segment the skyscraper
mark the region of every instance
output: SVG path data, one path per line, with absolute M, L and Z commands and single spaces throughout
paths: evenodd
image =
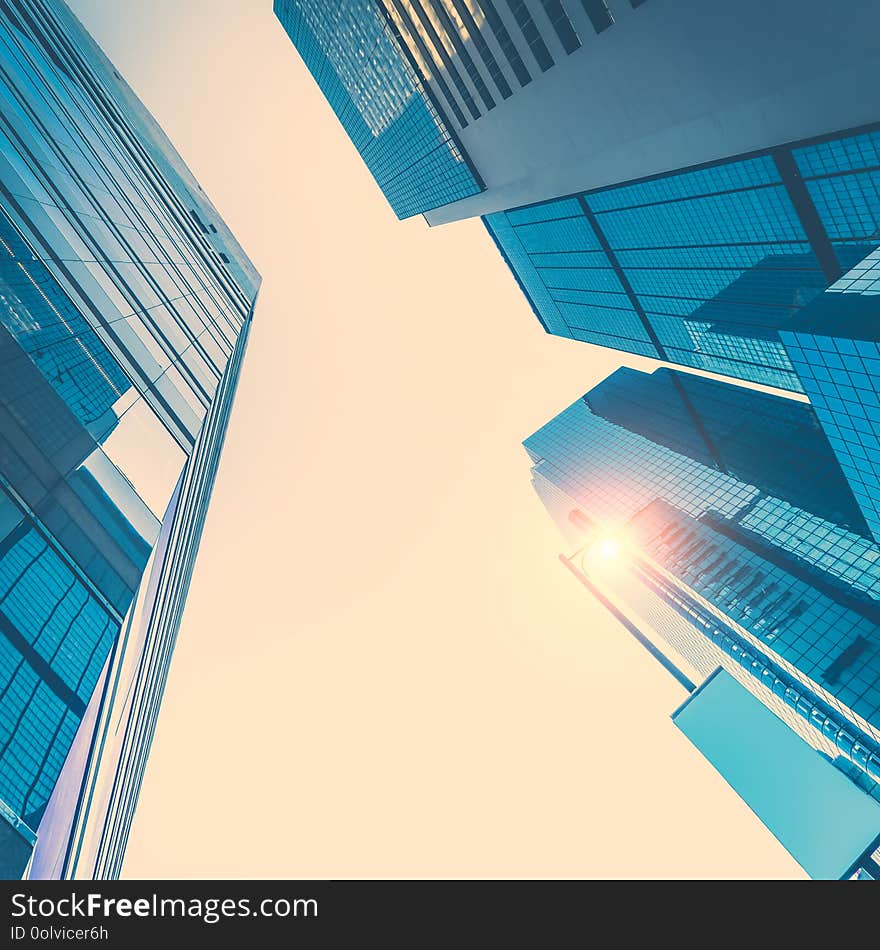
M 0 870 L 4 877 L 111 877 L 118 876 L 249 332 L 260 277 L 186 166 L 126 83 L 60 0 L 0 0 L 0 510 Z
M 870 90 L 880 57 L 872 38 L 880 24 L 880 16 L 871 0 L 846 0 L 831 11 L 821 0 L 779 0 L 771 5 L 752 0 L 728 6 L 691 0 L 453 0 L 342 0 L 331 7 L 313 0 L 275 0 L 275 12 L 391 202 L 403 217 L 423 210 L 432 224 L 484 214 L 740 156 L 878 121 Z M 472 172 L 469 187 L 456 193 L 436 191 L 403 209 L 394 194 L 403 182 L 419 191 L 425 184 L 424 148 L 454 140 L 457 156 Z M 436 129 L 420 123 L 409 162 L 400 162 L 391 188 L 376 166 L 380 153 L 393 161 L 382 132 L 406 111 L 434 113 L 440 122 Z M 838 23 L 847 25 L 828 42 L 828 30 Z M 453 168 L 444 159 L 442 178 Z
M 780 335 L 799 377 L 863 511 L 874 537 L 880 539 L 880 381 L 880 252 L 878 248 L 803 310 Z
M 348 0 L 328 5 L 317 0 L 275 0 L 274 11 L 398 217 L 404 218 L 479 192 L 483 183 L 460 148 L 454 130 L 443 110 L 426 89 L 424 76 L 399 42 L 396 23 L 384 5 L 373 0 Z
M 804 389 L 778 335 L 801 309 L 876 247 L 880 224 L 880 131 L 872 130 L 826 139 L 810 145 L 778 148 L 759 155 L 489 215 L 485 223 L 546 329 L 554 334 L 795 391 Z
M 552 334 L 798 392 L 804 388 L 778 335 L 799 310 L 864 258 L 880 242 L 880 115 L 871 92 L 880 52 L 870 39 L 880 28 L 880 11 L 871 0 L 848 0 L 833 10 L 848 29 L 828 43 L 829 9 L 819 0 L 713 5 L 691 0 L 634 3 L 585 0 L 347 0 L 330 11 L 312 0 L 277 0 L 275 11 L 399 215 L 423 211 L 431 224 L 480 215 L 543 326 Z M 413 112 L 435 117 L 408 137 L 415 152 L 404 160 L 391 132 Z M 451 177 L 469 190 L 455 201 L 442 192 Z M 401 187 L 424 198 L 404 208 L 397 195 Z M 369 116 L 382 107 L 385 124 Z
M 480 115 L 455 128 L 463 149 L 485 183 L 481 192 L 429 212 L 425 217 L 434 225 L 718 162 L 880 121 L 869 87 L 880 62 L 880 53 L 870 37 L 880 26 L 880 13 L 870 0 L 843 0 L 831 11 L 821 0 L 742 0 L 735 4 L 706 3 L 699 0 L 486 0 L 381 0 L 385 7 L 411 8 L 410 48 L 417 47 L 419 34 L 431 54 L 425 72 L 445 78 L 451 90 L 469 86 Z M 512 93 L 494 84 L 478 47 L 488 45 Z M 466 66 L 469 57 L 494 98 L 494 109 L 482 100 Z M 427 82 L 438 101 L 444 101 L 444 91 Z
M 479 215 L 542 325 L 550 334 L 791 391 L 790 400 L 666 370 L 647 376 L 621 370 L 527 441 L 535 487 L 579 553 L 576 568 L 620 615 L 663 636 L 703 678 L 721 666 L 813 746 L 873 791 L 880 776 L 880 576 L 876 568 L 880 535 L 880 404 L 873 378 L 880 366 L 876 320 L 876 248 L 880 240 L 880 116 L 872 90 L 880 62 L 880 8 L 870 0 L 848 0 L 831 8 L 820 0 L 710 4 L 694 0 L 346 0 L 332 14 L 311 0 L 276 0 L 276 12 L 400 217 L 421 211 L 432 226 Z M 395 193 L 403 181 L 420 188 L 425 160 L 412 161 L 388 184 L 374 169 L 384 132 L 357 135 L 350 118 L 389 90 L 389 56 L 407 66 L 410 99 L 436 116 L 437 130 L 420 141 L 448 143 L 448 153 L 471 172 L 468 192 L 446 201 L 438 191 L 403 209 Z M 679 718 L 683 724 L 727 689 L 721 676 Z M 628 552 L 617 571 L 600 570 L 603 550 Z M 816 869 L 835 865 L 806 854 Z M 744 721 L 753 717 L 747 702 L 738 705 Z
M 623 619 L 645 633 L 665 655 L 676 655 L 702 678 L 720 666 L 816 750 L 859 776 L 860 786 L 880 799 L 880 554 L 810 405 L 664 369 L 647 375 L 623 368 L 526 440 L 536 490 L 578 555 L 565 561 Z M 771 431 L 779 445 L 798 444 L 800 491 L 789 471 L 791 461 L 766 449 Z M 880 816 L 873 835 L 880 836 Z

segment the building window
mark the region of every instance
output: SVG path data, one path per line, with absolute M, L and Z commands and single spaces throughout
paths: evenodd
M 466 3 L 462 0 L 448 0 L 456 11 L 468 35 L 480 56 L 501 96 L 505 99 L 512 95 L 512 91 L 497 61 Z
M 523 0 L 506 0 L 507 5 L 513 15 L 541 70 L 545 72 L 553 66 L 554 62 Z
M 566 53 L 571 53 L 580 48 L 581 43 L 560 0 L 542 0 L 542 5 Z
M 588 16 L 596 32 L 599 33 L 603 31 L 613 24 L 613 18 L 604 0 L 581 0 L 582 5 Z
M 513 41 L 492 0 L 480 0 L 480 6 L 488 23 L 517 78 L 522 87 L 531 82 L 531 77 Z

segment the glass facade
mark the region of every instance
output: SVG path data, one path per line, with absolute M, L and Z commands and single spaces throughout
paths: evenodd
M 260 278 L 176 152 L 123 80 L 60 0 L 0 0 L 0 348 L 0 833 L 0 868 L 6 877 L 115 876 L 119 869 L 156 714 L 185 596 Z M 111 751 L 100 737 L 111 718 L 120 747 Z M 100 857 L 93 840 L 105 841 Z
M 383 4 L 368 0 L 345 0 L 329 5 L 311 0 L 275 0 L 275 13 L 398 217 L 405 218 L 480 192 L 483 186 L 457 143 L 444 116 L 439 113 L 427 91 L 417 61 L 406 54 L 400 37 L 401 15 L 394 5 L 395 20 Z
M 393 24 L 402 47 L 415 64 L 431 97 L 441 104 L 459 130 L 475 124 L 499 104 L 579 50 L 590 38 L 613 25 L 614 19 L 603 0 L 375 0 Z
M 831 518 L 841 511 L 859 520 L 853 496 L 807 404 L 746 390 L 713 380 L 694 381 L 667 369 L 648 375 L 622 369 L 525 441 L 539 494 L 569 539 L 583 547 L 580 568 L 603 593 L 669 644 L 702 676 L 722 664 L 814 746 L 854 762 L 872 781 L 880 779 L 880 553 L 862 522 L 848 527 Z M 769 419 L 782 443 L 804 440 L 806 464 L 797 472 L 805 491 L 795 505 L 796 487 L 766 448 Z M 735 416 L 725 429 L 719 405 Z M 610 538 L 617 556 L 604 557 Z
M 662 368 L 650 375 L 623 368 L 584 397 L 593 413 L 685 456 L 752 484 L 760 485 L 765 492 L 872 540 L 866 521 L 813 409 L 806 403 L 732 385 L 718 385 L 715 380 Z
M 801 313 L 798 320 L 781 336 L 799 376 L 875 538 L 880 539 L 880 381 L 880 335 L 877 324 L 877 303 L 880 293 L 880 248 L 870 254 Z M 864 210 L 848 202 L 848 214 L 861 216 Z
M 33 256 L 9 218 L 4 214 L 0 221 L 0 322 L 40 369 L 42 374 L 84 426 L 91 426 L 97 423 L 130 386 L 128 379 L 84 319 L 61 291 L 44 264 Z
M 430 202 L 420 210 L 429 210 L 475 192 L 456 194 L 454 188 L 465 188 L 465 179 L 445 159 L 441 164 L 433 154 L 439 138 L 421 118 L 431 112 L 440 124 L 441 138 L 473 125 L 520 89 L 582 47 L 581 35 L 600 33 L 613 24 L 613 18 L 603 0 L 355 0 L 326 7 L 311 0 L 276 0 L 275 12 L 400 217 L 416 212 L 407 209 L 419 202 Z M 410 160 L 396 170 L 380 168 L 388 159 L 388 146 L 369 142 L 368 131 L 378 138 L 411 99 L 424 104 L 409 115 Z M 429 185 L 429 166 L 434 164 L 434 173 L 446 179 L 446 191 Z M 393 177 L 404 169 L 410 182 L 410 192 Z
M 64 561 L 32 520 L 24 520 L 3 540 L 0 564 L 0 649 L 2 656 L 3 701 L 0 708 L 3 724 L 3 742 L 0 749 L 4 803 L 34 829 L 39 821 L 119 627 L 118 619 Z M 6 495 L 2 504 L 12 505 Z
M 880 131 L 862 131 L 817 142 L 562 198 L 486 216 L 483 220 L 547 330 L 553 334 L 795 391 L 803 389 L 779 336 L 800 310 L 874 248 L 873 236 L 880 230 Z

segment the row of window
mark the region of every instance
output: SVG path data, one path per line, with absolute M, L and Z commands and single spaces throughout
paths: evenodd
M 604 0 L 440 0 L 377 0 L 421 74 L 438 92 L 450 114 L 462 129 L 496 107 L 498 99 L 508 99 L 516 87 L 528 86 L 536 72 L 546 72 L 555 65 L 553 49 L 556 43 L 564 56 L 574 53 L 583 45 L 578 29 L 600 33 L 612 25 L 615 19 Z M 631 1 L 633 8 L 641 4 L 635 0 Z
M 784 162 L 776 152 L 488 215 L 485 222 L 549 332 L 798 392 L 802 386 L 777 334 L 839 274 L 853 267 L 875 248 L 880 227 L 880 132 L 875 131 L 791 149 Z M 857 288 L 874 286 L 870 272 L 858 271 L 852 281 Z
M 407 28 L 403 14 L 412 15 L 404 5 L 374 0 L 348 0 L 330 5 L 314 0 L 275 0 L 275 13 L 396 214 L 402 219 L 480 192 L 482 187 L 460 152 L 446 124 L 422 86 L 417 72 L 406 58 L 400 37 Z M 456 103 L 454 114 L 460 125 L 467 121 Z
M 41 808 L 46 804 L 119 627 L 118 622 L 35 528 L 25 521 L 0 541 L 0 797 L 35 829 Z
M 103 347 L 94 339 L 87 344 L 78 320 L 65 316 L 73 308 L 52 298 L 65 296 L 51 285 L 57 280 L 81 307 L 92 308 L 117 347 L 116 358 L 147 401 L 185 447 L 191 442 L 241 325 L 241 291 L 223 270 L 223 264 L 206 256 L 207 243 L 195 225 L 126 123 L 111 123 L 103 113 L 112 100 L 41 4 L 30 1 L 16 10 L 22 20 L 0 23 L 0 40 L 10 67 L 8 81 L 0 90 L 4 105 L 3 129 L 17 177 L 6 184 L 17 197 L 16 221 L 40 239 L 35 254 L 10 244 L 19 263 L 40 255 L 45 260 L 24 264 L 34 286 L 17 294 L 44 294 L 42 324 L 69 324 L 71 340 L 67 347 L 82 379 L 94 376 L 90 390 L 109 388 L 124 392 L 129 381 L 116 379 L 108 361 L 94 355 Z

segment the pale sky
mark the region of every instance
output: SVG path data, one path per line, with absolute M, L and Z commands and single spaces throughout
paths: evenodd
M 528 460 L 519 442 L 622 363 L 645 367 L 650 362 L 544 334 L 478 220 L 430 230 L 421 218 L 397 222 L 264 0 L 69 0 L 78 14 L 169 135 L 264 276 L 253 333 L 124 869 L 128 878 L 573 877 L 671 878 L 802 877 L 802 871 L 668 719 L 685 694 L 620 628 L 557 561 L 565 545 L 530 487 Z

